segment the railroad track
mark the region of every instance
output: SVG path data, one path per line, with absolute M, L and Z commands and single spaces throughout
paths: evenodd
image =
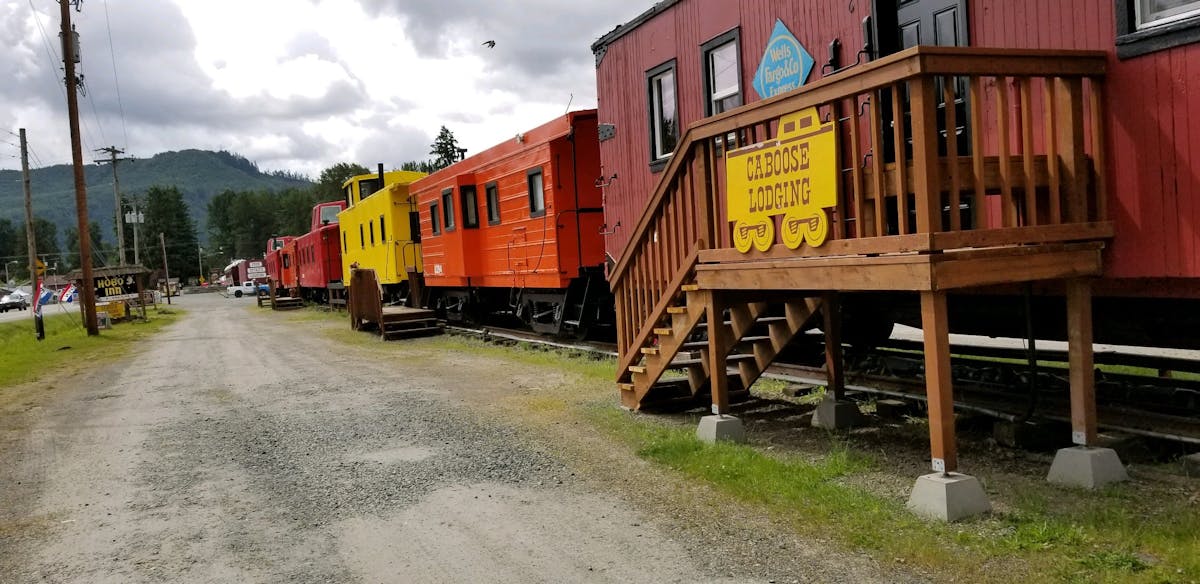
M 1030 397 L 1024 365 L 988 359 L 1015 359 L 1019 355 L 1013 350 L 964 346 L 953 347 L 955 374 L 955 409 L 1013 422 L 1034 419 L 1070 422 L 1069 395 L 1065 387 L 1065 371 L 1039 366 L 1037 395 Z M 1129 375 L 1098 374 L 1098 424 L 1106 430 L 1200 445 L 1200 382 Z M 890 374 L 862 372 L 848 366 L 846 390 L 862 395 L 893 398 L 923 403 L 926 398 L 920 360 L 914 347 L 900 343 L 896 346 L 873 353 L 873 358 L 883 361 Z M 615 344 L 600 342 L 551 339 L 526 331 L 496 327 L 474 328 L 448 325 L 447 332 L 504 343 L 525 343 L 584 353 L 616 356 Z M 769 367 L 764 377 L 796 383 L 823 385 L 826 381 L 825 371 L 819 367 L 777 362 Z M 1147 363 L 1133 355 L 1118 355 L 1113 358 L 1121 364 L 1142 367 Z M 1038 351 L 1038 361 L 1054 360 L 1056 354 Z M 1160 365 L 1166 361 L 1150 356 L 1148 362 Z

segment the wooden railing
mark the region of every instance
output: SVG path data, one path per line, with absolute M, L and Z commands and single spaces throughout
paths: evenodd
M 694 123 L 683 135 L 610 277 L 618 314 L 619 379 L 638 358 L 638 352 L 698 259 L 751 260 L 759 258 L 928 251 L 976 246 L 1033 243 L 1111 236 L 1106 207 L 1103 81 L 1106 55 L 1101 52 L 1016 50 L 925 46 L 910 49 L 812 83 L 800 90 L 758 102 Z M 737 253 L 732 247 L 724 205 L 724 151 L 775 138 L 779 117 L 815 106 L 823 119 L 838 119 L 840 180 L 836 207 L 831 210 L 831 240 L 821 247 L 792 250 L 778 244 L 767 252 Z

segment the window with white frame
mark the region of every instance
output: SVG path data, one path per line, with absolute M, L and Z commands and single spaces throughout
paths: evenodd
M 705 84 L 707 95 L 705 108 L 707 116 L 719 114 L 742 105 L 742 97 L 740 81 L 740 70 L 737 29 L 736 29 L 705 43 L 702 47 L 703 60 L 705 67 Z
M 648 72 L 650 112 L 650 131 L 651 163 L 661 161 L 674 152 L 679 136 L 679 122 L 676 95 L 675 62 L 671 61 Z
M 1138 30 L 1167 24 L 1195 16 L 1200 16 L 1200 0 L 1135 0 L 1135 11 Z

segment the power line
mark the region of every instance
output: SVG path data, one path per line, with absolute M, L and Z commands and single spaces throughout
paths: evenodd
M 112 33 L 108 10 L 107 0 L 104 0 L 104 6 L 106 25 L 111 58 L 112 62 L 115 91 L 118 103 L 124 141 L 124 146 L 127 147 L 129 142 L 124 111 L 119 85 L 119 81 L 115 56 L 115 52 L 112 39 Z

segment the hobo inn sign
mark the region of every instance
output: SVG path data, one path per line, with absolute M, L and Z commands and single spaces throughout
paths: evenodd
M 815 107 L 781 117 L 777 139 L 731 151 L 726 154 L 727 217 L 733 224 L 733 240 L 735 248 L 747 254 L 752 247 L 765 253 L 775 242 L 775 216 L 782 215 L 780 238 L 789 249 L 796 249 L 805 242 L 814 247 L 822 245 L 829 234 L 829 218 L 827 208 L 837 206 L 837 170 L 836 165 L 837 135 L 835 122 L 822 123 Z

